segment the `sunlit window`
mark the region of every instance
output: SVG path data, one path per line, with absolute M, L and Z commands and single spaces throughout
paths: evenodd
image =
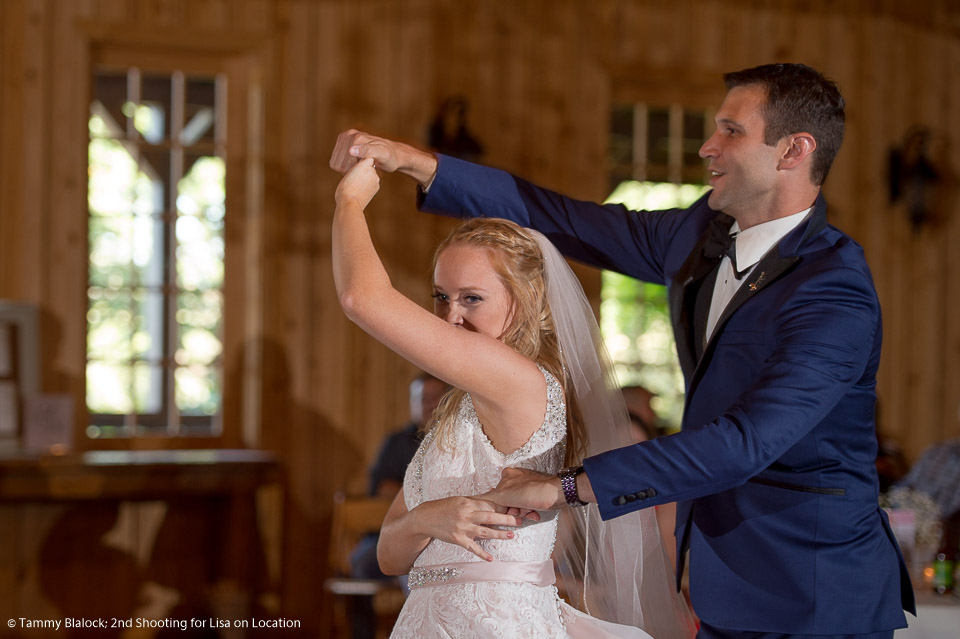
M 221 429 L 223 373 L 222 350 L 225 190 L 225 78 L 180 72 L 159 73 L 128 69 L 97 69 L 93 79 L 88 154 L 89 262 L 87 337 L 86 400 L 90 418 L 87 434 L 91 437 L 205 435 L 217 434 Z
M 623 204 L 632 209 L 656 210 L 688 206 L 705 192 L 703 162 L 697 155 L 704 136 L 708 114 L 702 110 L 694 111 L 677 106 L 657 107 L 644 104 L 615 106 L 611 115 L 610 144 L 611 194 L 606 202 Z M 684 389 L 672 331 L 665 286 L 644 282 L 605 270 L 602 275 L 600 321 L 603 338 L 613 360 L 620 386 L 641 385 L 653 393 L 652 407 L 667 430 L 678 430 L 683 411 Z

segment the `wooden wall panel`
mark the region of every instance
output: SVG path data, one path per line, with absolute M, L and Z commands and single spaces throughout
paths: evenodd
M 951 169 L 946 178 L 948 186 L 943 199 L 946 218 L 943 233 L 949 245 L 942 268 L 945 326 L 943 350 L 946 367 L 943 375 L 944 397 L 943 431 L 937 439 L 960 437 L 960 332 L 956 328 L 960 314 L 960 252 L 953 250 L 960 235 L 960 192 L 960 142 L 960 118 L 955 117 L 960 111 L 960 82 L 950 80 L 943 83 L 946 93 L 943 106 L 945 117 L 940 120 L 945 138 L 951 143 L 942 150 L 944 161 Z M 946 63 L 954 70 L 960 67 L 960 42 L 956 39 L 949 39 L 945 51 Z
M 830 172 L 826 193 L 829 198 L 829 213 L 832 224 L 858 237 L 862 228 L 860 222 L 865 213 L 858 199 L 858 191 L 855 187 L 858 158 L 850 151 L 858 145 L 859 129 L 848 127 L 840 153 Z M 847 107 L 847 119 L 853 121 L 857 117 L 858 111 L 862 106 L 856 94 L 859 59 L 855 56 L 842 56 L 830 65 L 829 77 L 838 83 L 844 91 Z M 840 13 L 823 15 L 822 38 L 813 45 L 829 51 L 848 46 L 856 29 L 856 18 Z M 803 57 L 808 58 L 813 53 L 805 48 Z M 804 29 L 796 24 L 797 33 L 804 33 Z M 833 187 L 842 184 L 842 189 Z
M 25 141 L 23 173 L 25 192 L 30 195 L 24 203 L 27 209 L 33 209 L 34 215 L 20 217 L 21 229 L 19 248 L 21 259 L 19 266 L 23 287 L 21 294 L 33 301 L 41 300 L 45 292 L 44 272 L 28 262 L 26 258 L 49 255 L 49 246 L 45 245 L 43 232 L 44 222 L 50 224 L 49 213 L 51 190 L 47 185 L 50 168 L 51 154 L 49 127 L 52 83 L 47 80 L 50 74 L 52 39 L 50 14 L 44 10 L 45 2 L 33 1 L 27 7 L 27 31 L 24 35 L 25 40 L 23 78 L 24 83 L 23 128 L 31 137 Z
M 914 296 L 908 307 L 913 310 L 913 324 L 915 332 L 909 342 L 912 356 L 911 377 L 919 382 L 909 397 L 909 411 L 900 416 L 913 427 L 925 433 L 927 441 L 935 440 L 945 428 L 943 394 L 944 352 L 942 337 L 945 331 L 944 300 L 940 273 L 948 248 L 945 235 L 938 229 L 932 227 L 910 235 L 912 255 L 910 274 L 910 289 Z M 943 91 L 927 91 L 926 87 L 936 86 L 945 73 L 942 40 L 918 28 L 909 28 L 912 48 L 914 98 L 912 120 L 939 129 L 940 122 L 949 121 L 951 115 L 941 111 Z M 912 458 L 923 452 L 909 449 Z
M 885 178 L 888 144 L 877 132 L 890 130 L 890 111 L 867 106 L 888 103 L 895 96 L 888 81 L 889 47 L 885 45 L 891 35 L 892 24 L 887 20 L 861 21 L 857 35 L 858 49 L 856 57 L 861 61 L 858 79 L 855 85 L 847 90 L 854 90 L 859 105 L 853 107 L 848 99 L 848 118 L 857 123 L 857 138 L 847 139 L 841 151 L 842 156 L 851 157 L 856 176 L 852 183 L 856 204 L 864 221 L 857 225 L 857 236 L 862 244 L 877 288 L 884 316 L 885 341 L 881 361 L 881 371 L 897 364 L 897 353 L 889 336 L 891 332 L 890 281 L 892 276 L 891 255 L 888 249 L 884 223 L 879 223 L 887 211 L 888 193 Z M 877 392 L 880 397 L 880 416 L 882 420 L 896 413 L 897 394 L 890 391 L 888 379 L 880 375 Z M 826 187 L 832 192 L 832 181 Z M 899 432 L 889 432 L 890 437 Z
M 331 424 L 322 422 L 309 403 L 310 360 L 300 356 L 310 342 L 310 323 L 313 318 L 309 285 L 310 255 L 315 248 L 306 216 L 315 199 L 309 174 L 312 164 L 310 133 L 316 130 L 312 111 L 315 81 L 308 70 L 315 58 L 316 26 L 315 7 L 304 3 L 285 6 L 285 35 L 279 48 L 278 67 L 270 72 L 280 72 L 278 87 L 290 87 L 283 93 L 278 120 L 265 123 L 266 137 L 274 139 L 278 163 L 277 172 L 280 208 L 275 218 L 268 217 L 264 260 L 272 281 L 264 283 L 264 301 L 274 310 L 264 316 L 264 340 L 270 347 L 276 375 L 265 391 L 263 427 L 270 430 L 269 445 L 284 457 L 288 476 L 284 519 L 286 548 L 283 559 L 285 609 L 295 618 L 314 617 L 304 603 L 303 591 L 318 592 L 308 575 L 323 571 L 323 553 L 304 555 L 299 552 L 315 538 L 320 548 L 324 547 L 324 531 L 320 522 L 323 501 L 316 491 L 316 448 L 335 430 Z M 299 123 L 297 134 L 293 130 L 292 123 Z
M 325 538 L 334 490 L 362 491 L 364 471 L 384 434 L 406 420 L 406 387 L 415 370 L 346 321 L 337 303 L 331 275 L 329 229 L 337 177 L 326 165 L 338 131 L 353 126 L 425 146 L 427 127 L 444 97 L 462 93 L 470 102 L 468 126 L 486 147 L 485 161 L 581 198 L 602 199 L 608 193 L 604 163 L 609 104 L 616 91 L 699 99 L 713 92 L 722 96 L 721 72 L 770 61 L 791 60 L 813 64 L 840 83 L 848 102 L 848 136 L 826 187 L 833 222 L 865 246 L 884 312 L 885 343 L 878 388 L 883 432 L 899 439 L 912 460 L 932 442 L 960 434 L 960 256 L 950 248 L 960 239 L 960 120 L 954 116 L 960 106 L 960 16 L 955 4 L 817 0 L 786 5 L 772 0 L 599 0 L 593 4 L 571 0 L 412 0 L 402 3 L 386 0 L 4 0 L 0 7 L 0 216 L 0 296 L 37 302 L 44 308 L 45 390 L 68 392 L 83 402 L 85 232 L 85 95 L 89 56 L 76 21 L 150 34 L 158 54 L 182 44 L 186 29 L 263 39 L 259 65 L 250 66 L 262 102 L 251 102 L 251 118 L 263 114 L 264 134 L 248 151 L 263 180 L 248 188 L 263 208 L 244 221 L 245 246 L 248 331 L 231 351 L 242 351 L 243 405 L 260 411 L 251 439 L 280 454 L 288 473 L 283 562 L 285 609 L 320 628 L 326 620 L 314 612 L 325 567 Z M 396 286 L 411 298 L 429 305 L 429 256 L 453 222 L 416 213 L 410 181 L 388 174 L 370 211 L 370 228 Z M 931 127 L 944 141 L 945 165 L 952 175 L 941 225 L 912 234 L 902 203 L 888 203 L 887 156 L 913 124 Z M 579 268 L 589 294 L 597 297 L 598 275 Z
M 184 22 L 203 29 L 217 29 L 229 24 L 230 17 L 235 6 L 232 6 L 223 0 L 192 0 L 183 7 L 184 15 Z
M 0 143 L 5 148 L 23 150 L 22 127 L 12 125 L 21 119 L 23 89 L 19 70 L 23 65 L 24 45 L 18 34 L 23 28 L 25 21 L 22 14 L 25 7 L 22 3 L 1 3 L 0 8 Z M 19 188 L 22 159 L 13 160 L 12 153 L 0 154 L 0 211 L 8 213 L 0 216 L 0 237 L 16 236 L 19 217 L 12 212 L 21 210 L 20 197 L 23 191 Z M 5 250 L 0 251 L 0 295 L 9 298 L 17 298 L 21 294 L 15 288 L 20 280 L 20 274 L 16 262 L 18 254 L 4 246 Z
M 7 274 L 0 287 L 6 297 L 37 302 L 42 298 L 42 270 L 34 267 L 30 260 L 43 253 L 41 225 L 43 216 L 48 209 L 49 190 L 45 184 L 48 168 L 48 135 L 43 127 L 45 110 L 49 104 L 49 50 L 50 46 L 49 17 L 44 11 L 44 2 L 5 3 L 4 36 L 5 49 L 4 78 L 4 148 L 20 149 L 22 153 L 4 158 L 4 187 L 2 193 L 4 210 L 8 212 L 0 223 L 4 237 L 10 241 L 10 249 L 1 252 L 0 263 Z M 13 211 L 33 211 L 32 215 L 13 215 Z
M 75 110 L 76 96 L 83 96 L 79 104 L 87 104 L 89 99 L 88 52 L 78 35 L 77 22 L 89 16 L 90 2 L 86 0 L 69 4 L 50 14 L 50 73 L 57 81 L 51 82 L 46 104 L 48 119 L 36 128 L 46 133 L 49 160 L 45 171 L 43 192 L 49 190 L 49 206 L 38 215 L 47 230 L 44 255 L 44 299 L 50 318 L 41 325 L 44 346 L 49 347 L 45 354 L 44 387 L 53 392 L 68 393 L 74 397 L 83 397 L 86 357 L 86 312 L 87 254 L 86 150 L 88 112 Z
M 97 0 L 93 14 L 99 22 L 106 24 L 129 24 L 134 21 L 132 18 L 135 7 L 133 0 Z

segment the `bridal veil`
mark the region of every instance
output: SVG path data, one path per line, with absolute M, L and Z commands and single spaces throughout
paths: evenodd
M 596 503 L 580 508 L 566 508 L 561 511 L 555 557 L 569 602 L 584 612 L 607 621 L 639 627 L 657 639 L 690 638 L 697 632 L 693 618 L 682 595 L 676 592 L 674 574 L 661 541 L 654 508 L 646 508 L 606 521 L 602 521 Z M 538 231 L 530 230 L 544 256 L 548 299 L 568 378 L 568 391 L 575 394 L 589 438 L 587 456 L 631 444 L 626 408 L 592 310 L 575 275 L 552 243 Z

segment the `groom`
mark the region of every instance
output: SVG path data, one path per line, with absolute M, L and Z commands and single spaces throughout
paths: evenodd
M 709 166 L 711 191 L 687 210 L 636 211 L 573 200 L 505 173 L 350 130 L 339 137 L 330 165 L 343 172 L 359 158 L 373 157 L 381 170 L 405 172 L 421 185 L 421 209 L 461 216 L 487 215 L 508 218 L 542 231 L 570 258 L 667 286 L 679 357 L 687 388 L 682 432 L 593 456 L 556 477 L 509 468 L 490 497 L 503 505 L 546 510 L 596 501 L 604 519 L 663 503 L 677 501 L 678 576 L 689 549 L 691 600 L 701 622 L 699 638 L 851 637 L 892 639 L 894 629 L 906 626 L 903 609 L 915 612 L 911 584 L 885 515 L 878 507 L 874 405 L 881 339 L 880 306 L 861 247 L 827 222 L 821 188 L 844 135 L 844 102 L 835 84 L 804 64 L 772 64 L 724 75 L 728 93 L 716 115 L 716 130 L 699 151 Z

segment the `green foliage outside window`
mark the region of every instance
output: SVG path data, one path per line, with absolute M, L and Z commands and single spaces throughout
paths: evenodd
M 613 360 L 619 383 L 624 385 L 641 385 L 656 394 L 651 405 L 669 430 L 679 429 L 684 399 L 683 383 L 670 321 L 666 286 L 644 282 L 606 270 L 602 275 L 600 322 L 603 338 Z M 628 180 L 621 183 L 608 198 L 607 203 L 621 203 L 632 209 L 656 210 L 689 206 L 709 188 L 699 185 L 641 182 Z
M 143 429 L 143 416 L 160 416 L 149 425 L 165 429 L 167 414 L 174 409 L 176 416 L 208 418 L 220 412 L 222 388 L 222 332 L 224 263 L 225 163 L 210 143 L 202 142 L 169 150 L 164 147 L 164 110 L 126 102 L 119 111 L 133 121 L 139 137 L 130 137 L 108 106 L 96 102 L 89 123 L 89 274 L 87 328 L 87 406 L 96 421 L 115 414 L 133 416 L 137 434 Z M 87 431 L 92 437 L 128 432 L 116 426 L 93 426 Z M 203 132 L 202 128 L 187 126 L 178 140 L 186 140 L 188 130 Z

